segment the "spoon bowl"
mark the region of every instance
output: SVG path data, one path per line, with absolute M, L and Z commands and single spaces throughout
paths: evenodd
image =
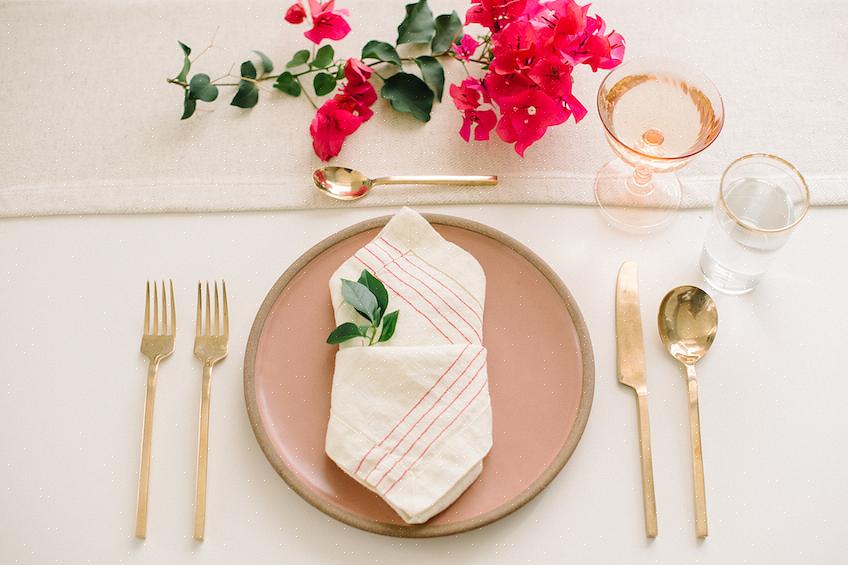
M 375 185 L 407 185 L 411 184 L 440 185 L 495 186 L 498 180 L 497 176 L 389 176 L 372 179 L 357 170 L 339 166 L 328 166 L 314 171 L 312 176 L 314 185 L 318 190 L 335 199 L 348 201 L 363 198 Z
M 365 196 L 371 188 L 372 181 L 360 172 L 349 168 L 337 166 L 330 166 L 313 171 L 313 182 L 318 189 L 337 199 L 344 200 L 354 200 Z
M 664 297 L 659 308 L 658 321 L 659 334 L 664 344 L 672 356 L 685 365 L 692 365 L 701 359 L 711 347 L 717 332 L 718 319 L 715 301 L 705 291 L 693 286 L 681 286 L 672 290 Z

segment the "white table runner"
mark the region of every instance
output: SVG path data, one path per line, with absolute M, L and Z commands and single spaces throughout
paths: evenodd
M 594 173 L 610 157 L 594 107 L 594 95 L 602 76 L 581 68 L 576 74 L 576 93 L 591 110 L 584 122 L 555 128 L 521 160 L 502 141 L 466 145 L 457 134 L 461 119 L 449 100 L 434 109 L 432 122 L 423 125 L 378 105 L 376 116 L 350 139 L 335 163 L 356 167 L 372 175 L 441 173 L 498 174 L 502 180 L 497 189 L 387 188 L 355 203 L 338 204 L 311 188 L 310 171 L 321 162 L 312 154 L 307 128 L 313 113 L 305 100 L 290 99 L 275 91 L 262 93 L 259 106 L 247 112 L 227 105 L 232 92 L 222 89 L 221 98 L 189 120 L 180 122 L 182 91 L 164 80 L 178 72 L 182 58 L 176 40 L 183 40 L 199 53 L 220 25 L 215 47 L 200 59 L 192 70 L 218 76 L 259 48 L 281 67 L 295 49 L 307 46 L 301 31 L 281 21 L 287 3 L 264 1 L 248 3 L 10 1 L 0 6 L 0 60 L 7 71 L 7 87 L 0 91 L 0 119 L 4 134 L 0 149 L 0 217 L 61 214 L 210 211 L 469 203 L 591 204 Z M 668 54 L 691 62 L 712 77 L 726 101 L 727 124 L 719 140 L 684 171 L 684 207 L 710 206 L 722 169 L 735 157 L 754 151 L 774 152 L 793 162 L 807 178 L 816 205 L 848 204 L 847 81 L 848 4 L 841 1 L 709 2 L 599 0 L 592 5 L 628 42 L 628 56 Z M 339 54 L 355 55 L 367 39 L 393 40 L 405 3 L 358 0 L 339 0 L 339 5 L 350 9 L 353 31 L 338 47 Z M 434 12 L 466 11 L 467 1 L 431 0 Z M 460 78 L 461 70 L 449 64 L 448 80 Z

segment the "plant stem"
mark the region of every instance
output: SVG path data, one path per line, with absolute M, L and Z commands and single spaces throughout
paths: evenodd
M 301 90 L 304 95 L 316 111 L 317 109 L 318 111 L 318 107 L 312 98 L 308 93 L 306 89 L 298 77 L 295 77 L 295 79 L 301 87 Z

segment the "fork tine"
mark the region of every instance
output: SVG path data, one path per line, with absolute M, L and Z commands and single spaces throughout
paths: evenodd
M 147 335 L 149 330 L 150 318 L 150 282 L 147 280 L 146 287 L 145 312 L 144 317 L 144 328 L 143 335 Z
M 225 339 L 228 338 L 229 321 L 228 312 L 228 302 L 227 297 L 226 282 L 222 279 L 223 301 L 223 334 Z
M 208 281 L 206 281 L 205 288 L 206 292 L 205 313 L 205 335 L 208 336 L 212 335 L 210 326 L 211 324 L 211 310 L 210 287 Z
M 168 335 L 167 304 L 168 304 L 166 290 L 164 280 L 161 281 L 162 303 L 162 322 L 161 335 Z
M 154 293 L 153 320 L 152 335 L 159 335 L 159 319 L 158 314 L 159 310 L 158 301 L 158 289 L 155 280 L 153 286 Z
M 202 307 L 201 283 L 198 281 L 197 292 L 197 306 L 196 329 L 196 335 L 197 337 L 201 336 Z
M 219 336 L 222 334 L 220 322 L 219 295 L 217 280 L 214 283 L 215 311 L 214 314 L 214 335 Z
M 175 335 L 176 331 L 176 313 L 174 295 L 173 281 L 169 278 L 170 294 L 170 335 Z

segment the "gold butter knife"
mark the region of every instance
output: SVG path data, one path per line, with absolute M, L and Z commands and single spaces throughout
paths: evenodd
M 652 461 L 651 440 L 648 405 L 648 395 L 645 368 L 644 345 L 641 318 L 638 285 L 638 271 L 637 264 L 633 262 L 625 262 L 621 267 L 618 275 L 616 293 L 617 370 L 619 382 L 635 390 L 638 401 L 638 409 L 643 497 L 646 536 L 654 539 L 657 535 L 657 519 Z

